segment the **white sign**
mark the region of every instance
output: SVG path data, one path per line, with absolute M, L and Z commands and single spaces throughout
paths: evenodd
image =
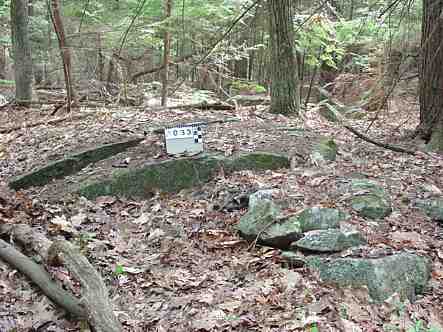
M 167 128 L 166 127 L 164 131 L 165 135 L 166 147 L 167 153 L 172 155 L 176 154 L 189 153 L 197 153 L 203 151 L 203 123 L 190 123 Z

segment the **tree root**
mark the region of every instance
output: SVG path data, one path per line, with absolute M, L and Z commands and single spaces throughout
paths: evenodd
M 42 292 L 56 304 L 74 316 L 83 319 L 87 317 L 87 311 L 80 305 L 80 301 L 64 290 L 51 279 L 51 277 L 46 270 L 26 256 L 18 251 L 6 242 L 0 239 L 0 258 L 22 273 L 35 283 L 42 291 Z
M 96 332 L 122 332 L 122 326 L 113 312 L 111 304 L 108 297 L 108 291 L 101 277 L 98 273 L 84 256 L 66 240 L 58 240 L 53 242 L 49 250 L 48 261 L 52 264 L 63 263 L 68 269 L 81 283 L 83 296 L 81 302 L 86 308 L 88 315 L 88 320 L 94 328 Z
M 28 225 L 23 224 L 13 225 L 2 224 L 0 228 L 0 235 L 9 235 L 25 246 L 37 252 L 46 263 L 53 264 L 63 264 L 82 285 L 82 297 L 80 301 L 59 287 L 51 278 L 49 274 L 40 266 L 5 242 L 0 239 L 0 258 L 24 274 L 32 281 L 39 286 L 43 293 L 58 305 L 74 316 L 82 319 L 86 319 L 96 332 L 122 332 L 122 326 L 113 312 L 106 287 L 100 275 L 80 252 L 66 240 L 51 241 Z

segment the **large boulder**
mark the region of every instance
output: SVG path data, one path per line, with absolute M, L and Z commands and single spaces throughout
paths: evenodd
M 408 253 L 403 253 L 374 259 L 354 258 L 340 258 L 331 260 L 315 258 L 311 261 L 310 265 L 314 268 L 319 270 L 321 279 L 326 282 L 331 282 L 343 287 L 367 287 L 370 295 L 375 301 L 383 301 L 393 294 L 398 293 L 402 299 L 408 298 L 412 302 L 417 294 L 422 294 L 427 284 L 431 271 L 431 264 L 430 260 L 424 257 Z
M 371 181 L 364 179 L 353 179 L 351 185 L 351 192 L 353 196 L 351 200 L 351 206 L 360 216 L 371 219 L 378 220 L 382 219 L 388 216 L 392 211 L 391 203 L 389 195 L 378 185 Z
M 296 249 L 320 252 L 338 252 L 348 248 L 365 244 L 366 242 L 363 236 L 358 231 L 345 232 L 335 229 L 327 229 L 325 230 L 316 230 L 305 233 L 303 238 L 302 238 L 291 245 L 291 249 Z

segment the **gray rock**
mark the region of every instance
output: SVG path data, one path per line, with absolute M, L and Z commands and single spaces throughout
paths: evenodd
M 242 237 L 249 241 L 257 240 L 258 243 L 284 249 L 288 247 L 289 244 L 297 240 L 301 237 L 301 231 L 298 223 L 289 222 L 288 219 L 284 220 L 279 220 L 278 217 L 281 212 L 280 208 L 272 201 L 268 199 L 261 199 L 254 203 L 247 213 L 240 219 L 240 221 L 236 227 Z
M 340 258 L 329 261 L 325 259 L 318 259 L 309 266 L 319 270 L 321 279 L 326 282 L 331 282 L 343 287 L 359 287 L 366 286 L 372 299 L 376 301 L 383 301 L 393 294 L 398 293 L 402 299 L 408 298 L 412 302 L 417 294 L 422 294 L 427 284 L 431 271 L 431 264 L 430 260 L 424 257 L 413 254 L 404 253 L 394 255 L 381 258 L 369 259 Z
M 313 207 L 305 209 L 297 215 L 290 218 L 289 217 L 289 221 L 298 223 L 300 228 L 303 233 L 314 230 L 327 229 L 338 229 L 340 226 L 340 221 L 343 221 L 349 218 L 348 214 L 332 208 L 327 208 Z
M 362 179 L 353 179 L 351 185 L 351 191 L 354 195 L 351 200 L 351 206 L 360 216 L 376 220 L 386 218 L 392 211 L 391 202 L 387 193 L 378 185 L 368 180 Z
M 335 209 L 313 207 L 313 208 L 306 209 L 299 214 L 288 218 L 279 218 L 281 210 L 274 202 L 266 197 L 272 196 L 272 191 L 260 191 L 250 196 L 249 209 L 247 213 L 241 218 L 239 223 L 236 227 L 242 237 L 249 241 L 253 241 L 257 239 L 258 243 L 284 249 L 288 248 L 290 244 L 298 240 L 302 237 L 304 232 L 321 229 L 339 228 L 341 221 L 346 219 L 348 215 Z
M 297 241 L 291 245 L 291 249 L 297 249 L 321 252 L 336 252 L 344 250 L 348 248 L 358 246 L 366 243 L 366 242 L 362 235 L 358 231 L 345 232 L 335 229 L 328 229 L 326 230 L 316 230 L 305 233 L 303 238 Z
M 435 221 L 443 222 L 443 198 L 434 198 L 436 199 L 432 199 L 422 200 L 418 201 L 416 205 L 425 212 L 428 217 Z
M 278 193 L 278 189 L 264 189 L 266 190 L 261 190 L 257 191 L 249 196 L 249 201 L 248 205 L 249 209 L 253 209 L 257 204 L 259 201 L 265 199 L 272 200 L 274 194 Z

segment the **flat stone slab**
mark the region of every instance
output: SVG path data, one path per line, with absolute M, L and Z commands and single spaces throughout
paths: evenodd
M 157 162 L 153 162 L 139 168 L 130 170 L 115 170 L 107 179 L 98 182 L 82 184 L 78 193 L 89 199 L 93 199 L 99 196 L 122 196 L 149 197 L 154 191 L 177 192 L 183 189 L 199 185 L 209 181 L 222 169 L 228 174 L 237 171 L 249 169 L 250 170 L 262 170 L 286 168 L 290 166 L 289 158 L 286 156 L 262 152 L 255 152 L 228 158 L 220 155 L 204 155 L 196 157 L 175 159 Z
M 335 229 L 325 229 L 321 230 L 315 230 L 304 233 L 304 237 L 292 244 L 290 248 L 304 250 L 320 252 L 338 252 L 348 248 L 365 244 L 366 242 L 362 235 L 358 231 L 345 232 Z
M 136 138 L 130 140 L 104 145 L 75 154 L 73 154 L 63 159 L 54 162 L 44 167 L 26 174 L 18 177 L 9 183 L 9 187 L 15 190 L 25 189 L 34 186 L 42 186 L 48 184 L 54 179 L 59 179 L 76 173 L 90 164 L 110 157 L 127 150 L 128 148 L 136 146 L 144 139 L 142 138 Z

